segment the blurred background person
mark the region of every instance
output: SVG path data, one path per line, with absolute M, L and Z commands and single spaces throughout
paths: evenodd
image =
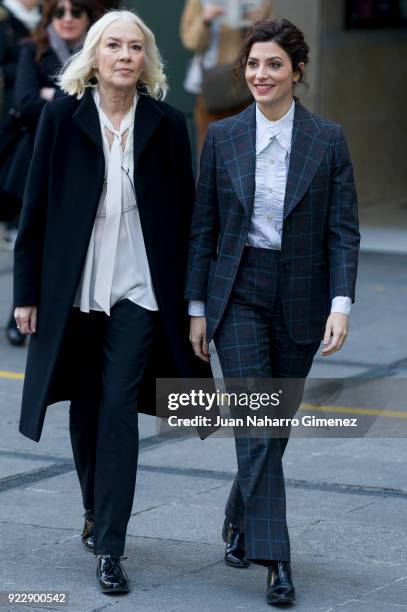
M 233 66 L 248 25 L 272 17 L 272 0 L 260 0 L 256 2 L 242 2 L 238 0 L 226 0 L 215 2 L 208 0 L 186 0 L 181 20 L 180 32 L 183 46 L 194 53 L 187 71 L 184 87 L 190 93 L 196 95 L 194 118 L 197 131 L 197 146 L 199 154 L 204 141 L 209 123 L 229 116 L 244 109 L 253 100 L 247 88 L 237 89 L 233 84 Z
M 43 106 L 49 101 L 64 94 L 55 82 L 56 76 L 63 65 L 75 51 L 80 50 L 89 27 L 94 20 L 94 6 L 85 0 L 52 0 L 44 5 L 43 18 L 30 39 L 22 44 L 14 86 L 14 117 L 5 129 L 5 133 L 10 135 L 9 144 L 4 150 L 0 163 L 0 187 L 1 197 L 7 200 L 7 215 L 15 214 L 8 224 L 8 232 L 4 240 L 12 248 L 17 232 L 18 218 L 33 149 L 33 145 L 38 122 Z M 10 343 L 17 346 L 23 345 L 26 337 L 16 328 L 14 316 L 11 312 L 5 332 Z
M 80 50 L 89 27 L 93 20 L 93 11 L 90 3 L 85 0 L 75 0 L 71 2 L 67 0 L 52 0 L 44 6 L 44 15 L 41 23 L 33 35 L 31 40 L 23 45 L 16 78 L 14 100 L 16 109 L 21 117 L 31 126 L 36 128 L 42 108 L 46 102 L 62 94 L 55 82 L 56 74 L 73 53 Z
M 4 0 L 0 4 L 0 55 L 1 89 L 0 120 L 3 122 L 12 104 L 13 90 L 19 54 L 21 46 L 21 41 L 29 37 L 32 32 L 40 21 L 40 12 L 38 8 L 38 0 Z
M 10 146 L 12 147 L 18 130 L 12 116 L 9 114 L 13 103 L 13 93 L 21 44 L 24 40 L 28 39 L 40 20 L 41 16 L 38 6 L 38 0 L 4 0 L 0 5 L 0 131 L 0 158 L 7 156 Z M 0 203 L 0 220 L 6 222 L 4 229 L 5 246 L 9 247 L 8 240 L 9 230 L 13 229 L 13 219 L 15 215 L 15 199 L 10 195 L 2 193 Z M 0 160 L 0 169 L 2 163 Z

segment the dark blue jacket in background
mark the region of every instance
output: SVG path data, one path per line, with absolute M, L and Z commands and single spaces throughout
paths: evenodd
M 14 16 L 7 8 L 0 4 L 0 68 L 4 82 L 2 94 L 0 124 L 3 122 L 13 102 L 13 89 L 16 76 L 18 61 L 21 48 L 21 41 L 30 37 L 30 32 L 23 23 Z

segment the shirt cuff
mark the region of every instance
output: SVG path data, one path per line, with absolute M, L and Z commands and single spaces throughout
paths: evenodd
M 351 309 L 352 301 L 350 297 L 341 296 L 337 296 L 332 299 L 331 306 L 331 313 L 342 313 L 348 316 L 350 315 Z
M 189 302 L 188 310 L 188 314 L 191 316 L 205 316 L 205 301 L 191 300 Z

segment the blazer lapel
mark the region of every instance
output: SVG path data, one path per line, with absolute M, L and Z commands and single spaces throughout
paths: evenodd
M 225 138 L 221 145 L 221 153 L 223 159 L 234 189 L 240 201 L 248 216 L 251 218 L 253 211 L 255 188 L 256 156 L 256 125 L 255 104 L 253 103 L 239 115 L 237 116 L 236 121 L 231 130 L 229 138 Z
M 93 98 L 92 89 L 87 88 L 78 108 L 73 115 L 74 120 L 85 134 L 89 138 L 90 138 L 99 150 L 102 155 L 103 153 L 103 147 L 101 131 L 99 118 L 96 106 Z
M 295 109 L 292 142 L 284 205 L 284 220 L 290 214 L 303 197 L 309 186 L 317 170 L 320 165 L 328 144 L 327 142 L 322 142 L 319 137 L 320 131 L 318 124 L 313 116 L 297 101 Z
M 135 115 L 134 132 L 134 169 L 136 170 L 141 154 L 157 129 L 164 115 L 163 113 L 150 97 L 144 94 L 141 94 L 137 103 Z

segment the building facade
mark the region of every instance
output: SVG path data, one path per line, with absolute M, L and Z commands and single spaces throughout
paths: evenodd
M 407 224 L 407 157 L 406 152 L 407 130 L 407 26 L 407 0 L 275 0 L 275 14 L 287 18 L 303 29 L 312 52 L 306 76 L 309 88 L 299 92 L 300 99 L 312 110 L 342 124 L 348 139 L 354 163 L 361 209 L 377 204 L 391 206 L 396 202 L 406 206 L 406 228 Z M 128 0 L 128 5 L 139 13 L 154 31 L 167 66 L 171 89 L 168 101 L 182 109 L 186 114 L 193 134 L 192 114 L 193 98 L 183 90 L 183 82 L 189 55 L 182 47 L 179 36 L 179 22 L 184 4 L 183 0 Z

